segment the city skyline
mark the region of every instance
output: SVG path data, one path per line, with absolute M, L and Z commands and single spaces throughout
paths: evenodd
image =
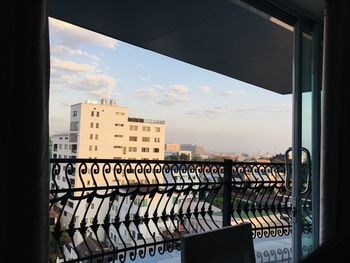
M 291 144 L 291 95 L 280 95 L 234 79 L 119 41 L 54 19 L 50 18 L 51 74 L 50 107 L 50 135 L 69 130 L 69 113 L 70 105 L 90 100 L 99 100 L 103 98 L 116 99 L 116 105 L 129 107 L 130 115 L 148 119 L 166 120 L 167 133 L 165 139 L 167 143 L 174 142 L 181 144 L 199 144 L 204 146 L 207 151 L 234 152 L 249 152 L 268 151 L 274 153 L 284 152 Z

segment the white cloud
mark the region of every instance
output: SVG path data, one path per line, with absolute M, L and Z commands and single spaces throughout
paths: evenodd
M 57 74 L 53 73 L 51 79 L 51 86 L 53 90 L 74 90 L 86 93 L 89 96 L 95 98 L 107 97 L 107 98 L 111 97 L 113 90 L 116 85 L 116 81 L 111 77 L 107 75 L 101 74 Z
M 109 98 L 112 94 L 115 86 L 116 86 L 116 80 L 112 77 L 108 75 L 100 73 L 97 68 L 89 64 L 83 64 L 68 60 L 63 60 L 52 58 L 51 61 L 51 68 L 50 85 L 53 92 L 61 92 L 69 90 L 73 90 L 85 93 L 90 97 L 97 98 L 105 97 Z
M 146 76 L 141 78 L 142 81 L 146 81 L 151 79 L 151 76 Z
M 62 70 L 80 72 L 93 72 L 95 69 L 95 67 L 89 64 L 86 64 L 78 63 L 68 60 L 62 60 L 54 58 L 51 58 L 51 67 L 56 70 Z
M 211 89 L 209 86 L 201 86 L 197 88 L 198 90 L 204 93 L 209 93 Z
M 231 97 L 241 95 L 247 93 L 243 90 L 228 90 L 223 92 L 222 92 L 217 95 L 218 96 L 227 97 Z
M 173 93 L 169 92 L 171 93 L 164 93 L 162 99 L 157 102 L 158 104 L 165 105 L 172 105 L 180 103 L 183 103 L 189 101 L 189 97 L 186 95 L 181 95 Z
M 176 84 L 172 86 L 171 91 L 175 93 L 180 93 L 184 94 L 188 92 L 188 88 L 186 86 L 178 84 Z
M 154 101 L 157 97 L 158 99 L 158 91 L 156 87 L 148 87 L 147 85 L 147 87 L 135 90 L 134 90 L 133 94 L 137 97 L 144 100 L 150 100 Z
M 241 113 L 245 114 L 252 113 L 254 114 L 259 113 L 274 113 L 291 112 L 292 108 L 291 104 L 262 104 L 264 105 L 259 105 L 255 107 L 243 107 L 235 109 L 234 112 L 237 113 L 241 114 Z
M 80 49 L 72 49 L 66 46 L 62 45 L 51 45 L 50 50 L 51 56 L 71 55 L 84 56 L 90 59 L 92 59 L 96 61 L 100 61 L 100 59 L 98 56 L 89 54 L 89 53 Z
M 216 118 L 228 112 L 228 107 L 222 106 L 214 106 L 214 107 L 204 110 L 191 110 L 186 112 L 185 114 L 191 116 L 202 117 L 212 119 Z
M 110 49 L 116 48 L 118 41 L 114 39 L 92 31 L 70 24 L 53 18 L 49 19 L 50 32 L 54 33 L 56 38 L 64 45 L 72 47 L 76 47 L 82 44 L 89 44 L 96 45 Z
M 138 98 L 149 102 L 153 102 L 162 105 L 172 105 L 182 103 L 189 101 L 189 98 L 187 94 L 186 94 L 188 90 L 186 86 L 182 85 L 174 85 L 169 89 L 164 88 L 163 86 L 157 85 L 151 85 L 153 86 L 148 86 L 144 88 L 138 89 L 133 92 L 134 96 Z

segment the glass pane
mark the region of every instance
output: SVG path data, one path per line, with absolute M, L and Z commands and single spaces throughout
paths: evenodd
M 312 95 L 312 37 L 304 32 L 303 37 L 303 48 L 302 52 L 303 56 L 302 63 L 302 124 L 301 139 L 303 150 L 301 156 L 301 202 L 302 216 L 301 220 L 302 228 L 301 238 L 302 238 L 301 246 L 302 255 L 303 257 L 309 254 L 313 248 L 312 231 L 312 220 L 311 197 L 311 181 L 310 183 L 312 169 L 311 165 L 312 141 L 312 104 L 313 106 Z

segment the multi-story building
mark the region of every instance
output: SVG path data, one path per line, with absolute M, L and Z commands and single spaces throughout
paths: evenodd
M 108 103 L 106 99 L 102 99 L 100 104 L 93 101 L 71 105 L 70 128 L 70 142 L 75 150 L 77 158 L 121 159 L 139 159 L 160 160 L 164 159 L 165 122 L 156 120 L 149 120 L 141 118 L 128 117 L 128 108 L 117 106 L 113 99 Z
M 180 145 L 176 143 L 166 143 L 165 146 L 165 151 L 180 151 Z
M 204 155 L 205 153 L 205 149 L 202 145 L 194 144 L 181 144 L 180 146 L 180 150 L 185 151 L 191 151 L 193 156 L 198 155 Z

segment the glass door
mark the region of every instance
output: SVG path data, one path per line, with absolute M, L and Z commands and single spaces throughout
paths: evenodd
M 319 165 L 320 99 L 319 70 L 318 64 L 320 60 L 316 59 L 319 55 L 319 35 L 317 26 L 313 26 L 312 30 L 306 30 L 302 21 L 297 21 L 294 28 L 293 93 L 293 146 L 286 153 L 286 157 L 291 156 L 291 163 L 292 169 L 287 170 L 286 186 L 291 185 L 292 197 L 292 204 L 293 262 L 298 262 L 312 251 L 318 244 L 318 234 L 319 210 L 318 206 L 319 200 L 318 196 L 319 190 Z M 288 166 L 288 157 L 286 163 Z

